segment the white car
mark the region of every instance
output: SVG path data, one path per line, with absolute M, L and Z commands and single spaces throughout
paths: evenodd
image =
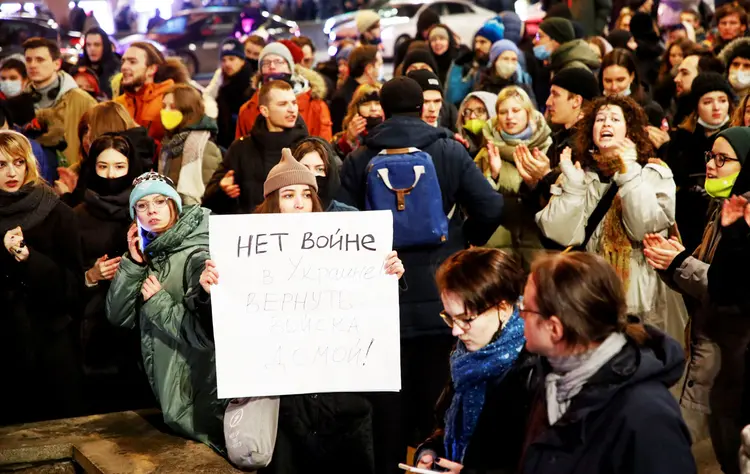
M 417 32 L 417 21 L 421 13 L 428 8 L 434 11 L 440 18 L 441 22 L 451 28 L 459 37 L 462 43 L 471 48 L 474 35 L 486 21 L 497 16 L 495 12 L 475 5 L 469 1 L 459 0 L 395 0 L 381 6 L 377 11 L 381 18 L 381 35 L 384 47 L 383 52 L 384 58 L 393 58 L 396 45 L 415 36 Z M 355 22 L 353 18 L 351 20 L 334 27 L 329 31 L 329 43 L 333 46 L 329 50 L 329 54 L 335 54 L 335 45 L 344 38 L 357 39 L 358 35 Z

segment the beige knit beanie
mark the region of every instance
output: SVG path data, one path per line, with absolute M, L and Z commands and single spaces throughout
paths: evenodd
M 283 148 L 280 162 L 271 169 L 264 184 L 264 197 L 267 197 L 275 191 L 287 186 L 296 185 L 309 185 L 317 192 L 318 188 L 315 176 L 307 167 L 303 165 L 294 158 L 289 148 Z
M 376 24 L 380 22 L 380 16 L 375 11 L 371 10 L 360 10 L 356 15 L 355 20 L 356 26 L 360 34 L 363 34 L 373 28 Z

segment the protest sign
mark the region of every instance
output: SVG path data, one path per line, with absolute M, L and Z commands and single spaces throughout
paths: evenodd
M 348 391 L 400 391 L 400 351 L 398 285 L 397 277 L 384 274 L 384 261 L 392 246 L 393 231 L 392 214 L 387 211 L 365 212 L 232 215 L 210 216 L 210 253 L 217 266 L 220 281 L 211 291 L 219 398 L 226 398 Z

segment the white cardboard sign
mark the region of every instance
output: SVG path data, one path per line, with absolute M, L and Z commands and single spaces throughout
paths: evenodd
M 211 291 L 219 398 L 335 392 L 400 391 L 400 348 L 398 286 L 397 277 L 384 274 L 383 264 L 392 247 L 393 231 L 392 214 L 387 211 L 289 214 L 222 215 L 210 217 L 210 253 L 217 266 L 220 281 Z

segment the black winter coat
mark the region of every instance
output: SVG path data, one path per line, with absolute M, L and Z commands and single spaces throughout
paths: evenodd
M 525 430 L 532 399 L 532 389 L 538 382 L 532 382 L 532 375 L 538 358 L 524 349 L 509 372 L 497 380 L 489 382 L 484 405 L 475 429 L 467 448 L 463 462 L 465 474 L 493 472 L 515 472 L 520 460 L 523 442 L 522 434 Z M 453 383 L 449 382 L 436 404 L 436 430 L 431 437 L 417 449 L 414 459 L 415 466 L 425 450 L 431 450 L 439 457 L 445 457 L 444 439 L 445 415 L 449 408 L 454 394 Z
M 325 393 L 287 396 L 280 397 L 279 429 L 273 457 L 270 467 L 260 470 L 258 474 L 301 474 L 315 472 L 335 474 L 355 473 L 360 474 L 375 474 L 374 461 L 372 423 L 372 411 L 370 402 L 361 395 L 349 393 Z
M 669 390 L 681 377 L 684 366 L 683 350 L 677 342 L 654 329 L 648 328 L 651 339 L 639 347 L 631 339 L 622 350 L 589 379 L 563 416 L 554 426 L 543 428 L 526 448 L 521 470 L 523 474 L 660 474 L 669 473 L 694 474 L 698 471 L 691 451 L 691 439 L 676 400 Z M 545 425 L 547 421 L 544 383 L 540 383 L 531 416 L 534 421 L 540 409 Z M 546 374 L 550 369 L 540 365 L 539 370 Z
M 76 324 L 79 314 L 78 302 L 83 278 L 79 233 L 76 217 L 71 208 L 54 197 L 54 203 L 42 221 L 31 227 L 22 228 L 24 240 L 29 249 L 29 258 L 23 262 L 17 262 L 4 246 L 0 247 L 0 305 L 2 312 L 0 319 L 0 375 L 8 390 L 4 390 L 5 399 L 0 410 L 0 425 L 80 415 L 82 410 L 81 377 L 75 342 Z M 23 215 L 6 217 L 0 209 L 0 237 L 20 223 Z M 9 205 L 4 196 L 0 208 Z
M 500 224 L 503 207 L 503 196 L 493 190 L 473 161 L 462 144 L 454 140 L 452 133 L 443 128 L 434 128 L 416 117 L 394 116 L 372 130 L 362 145 L 346 159 L 341 171 L 341 185 L 337 200 L 364 210 L 365 205 L 367 170 L 370 160 L 383 149 L 416 147 L 430 154 L 433 160 L 441 190 L 444 211 L 447 215 L 456 203 L 468 218 L 462 223 L 456 216 L 450 221 L 448 241 L 443 246 L 400 250 L 399 255 L 406 269 L 402 284 L 406 289 L 400 294 L 401 336 L 406 337 L 447 333 L 447 328 L 438 316 L 442 306 L 434 279 L 435 270 L 446 258 L 471 243 L 483 245 Z
M 252 213 L 258 205 L 264 201 L 263 186 L 269 172 L 281 159 L 282 148 L 293 148 L 298 141 L 308 136 L 308 130 L 302 118 L 298 117 L 295 127 L 278 133 L 269 132 L 265 117 L 259 116 L 249 136 L 238 139 L 231 145 L 222 162 L 214 173 L 206 187 L 202 205 L 217 214 Z M 240 186 L 240 196 L 234 199 L 227 196 L 218 184 L 229 170 L 234 170 L 234 182 Z
M 360 85 L 353 77 L 348 77 L 338 90 L 332 96 L 330 104 L 330 109 L 332 124 L 332 132 L 335 134 L 342 131 L 342 127 L 343 121 L 346 116 L 347 110 L 356 90 Z
M 237 122 L 238 117 L 241 106 L 252 98 L 248 86 L 251 82 L 253 71 L 252 67 L 248 62 L 234 75 L 230 77 L 225 77 L 224 81 L 219 89 L 217 97 L 218 114 L 216 122 L 219 130 L 216 142 L 221 148 L 228 149 L 234 141 Z
M 674 173 L 674 180 L 677 187 L 675 217 L 685 248 L 691 251 L 698 247 L 702 239 L 703 233 L 708 221 L 708 211 L 711 198 L 704 191 L 706 169 L 705 164 L 704 153 L 711 150 L 718 132 L 706 137 L 704 128 L 700 125 L 696 124 L 694 131 L 681 127 L 672 133 L 668 151 L 667 163 Z

